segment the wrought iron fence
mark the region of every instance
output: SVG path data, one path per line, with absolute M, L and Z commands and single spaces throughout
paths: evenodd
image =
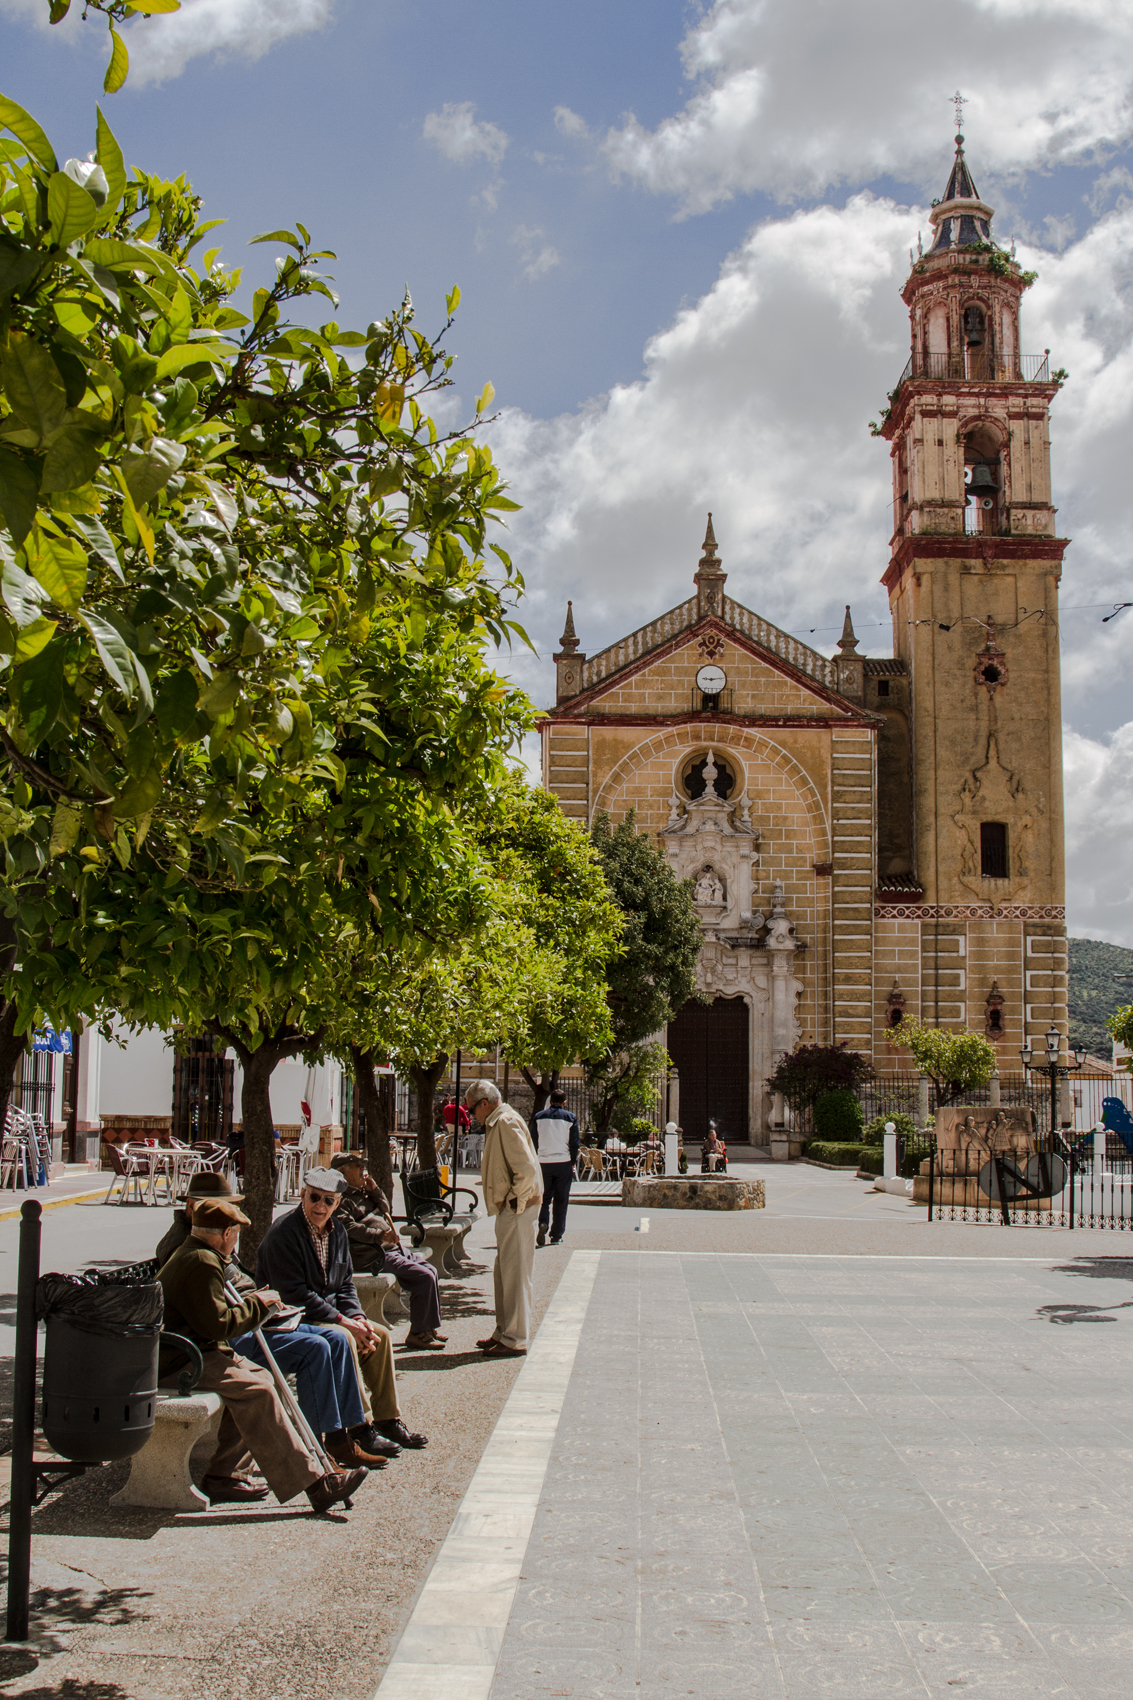
M 938 1151 L 933 1142 L 914 1179 L 914 1201 L 927 1203 L 928 1220 L 994 1224 L 1008 1226 L 1121 1229 L 1133 1228 L 1133 1154 L 1120 1139 L 1102 1132 L 1082 1134 L 1069 1129 L 1054 1133 L 1044 1132 L 1033 1135 L 1026 1150 L 987 1152 L 974 1148 Z
M 55 1056 L 53 1052 L 28 1051 L 19 1058 L 9 1100 L 13 1106 L 24 1111 L 50 1132 L 52 1125 Z
M 991 352 L 981 349 L 967 348 L 961 351 L 946 353 L 917 352 L 910 357 L 893 392 L 894 398 L 905 382 L 911 379 L 1031 382 L 1049 382 L 1049 350 L 1040 355 L 1020 355 L 1017 362 L 1000 360 Z

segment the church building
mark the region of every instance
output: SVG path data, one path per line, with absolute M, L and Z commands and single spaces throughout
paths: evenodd
M 690 1138 L 715 1114 L 726 1139 L 764 1144 L 782 1112 L 765 1088 L 778 1057 L 799 1043 L 845 1043 L 887 1074 L 911 1067 L 890 1036 L 906 1014 L 943 1028 L 987 1033 L 1011 1068 L 1027 1039 L 1041 1052 L 1052 1020 L 1066 1033 L 1067 1003 L 1058 593 L 1065 539 L 1057 537 L 1049 468 L 1049 406 L 1060 388 L 1046 357 L 1021 354 L 1019 305 L 1029 279 L 991 237 L 992 209 L 977 196 L 959 137 L 947 191 L 931 212 L 932 245 L 916 257 L 902 292 L 911 320 L 911 354 L 879 428 L 893 456 L 893 532 L 884 582 L 894 624 L 891 656 L 863 656 L 847 609 L 843 635 L 831 660 L 729 597 L 710 515 L 691 597 L 592 657 L 581 650 L 570 604 L 556 661 L 557 701 L 542 723 L 544 781 L 567 815 L 588 823 L 603 810 L 617 822 L 632 810 L 679 877 L 692 879 L 704 933 L 697 983 L 708 1001 L 681 1010 L 663 1035 L 681 1076 L 681 1120 Z

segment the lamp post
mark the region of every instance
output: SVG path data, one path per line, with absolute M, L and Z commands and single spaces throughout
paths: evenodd
M 1045 1036 L 1045 1061 L 1036 1061 L 1034 1049 L 1029 1041 L 1021 1048 L 1020 1055 L 1025 1068 L 1030 1072 L 1047 1075 L 1050 1082 L 1051 1108 L 1051 1128 L 1052 1136 L 1057 1132 L 1059 1124 L 1058 1103 L 1058 1083 L 1082 1068 L 1088 1052 L 1084 1045 L 1073 1046 L 1074 1064 L 1060 1065 L 1058 1061 L 1061 1044 L 1061 1034 L 1053 1023 Z

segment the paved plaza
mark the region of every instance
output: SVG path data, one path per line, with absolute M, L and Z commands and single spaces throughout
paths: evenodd
M 442 1356 L 398 1352 L 404 1408 L 433 1444 L 373 1480 L 352 1513 L 318 1520 L 277 1505 L 177 1516 L 112 1508 L 126 1466 L 108 1466 L 67 1487 L 34 1513 L 34 1559 L 44 1587 L 36 1656 L 0 1653 L 0 1695 L 48 1700 L 187 1700 L 205 1690 L 238 1700 L 724 1700 L 734 1694 L 813 1700 L 981 1693 L 1009 1699 L 1125 1700 L 1133 1656 L 1133 1244 L 1124 1235 L 942 1224 L 846 1174 L 762 1166 L 768 1210 L 728 1214 L 572 1206 L 567 1242 L 536 1257 L 538 1333 L 528 1360 L 488 1363 L 473 1348 L 489 1308 L 491 1225 L 481 1218 L 471 1237 L 481 1274 L 443 1285 L 450 1349 Z M 68 1268 L 146 1256 L 169 1212 L 83 1201 L 44 1214 L 44 1268 Z M 10 1349 L 16 1222 L 0 1219 L 0 1357 Z

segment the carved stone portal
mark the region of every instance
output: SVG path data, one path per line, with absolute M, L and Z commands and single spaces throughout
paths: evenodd
M 697 972 L 698 989 L 710 997 L 743 997 L 750 1011 L 749 1122 L 755 1141 L 766 1137 L 771 1106 L 764 1084 L 781 1054 L 794 1048 L 800 1034 L 796 1011 L 803 984 L 793 971 L 793 957 L 801 947 L 786 909 L 784 887 L 776 882 L 768 915 L 753 909 L 753 883 L 758 877 L 760 838 L 751 821 L 751 805 L 745 794 L 725 801 L 710 784 L 703 795 L 691 802 L 674 795 L 668 823 L 660 834 L 661 848 L 678 878 L 694 880 L 694 900 L 705 931 Z M 715 753 L 710 750 L 706 774 L 715 769 Z

